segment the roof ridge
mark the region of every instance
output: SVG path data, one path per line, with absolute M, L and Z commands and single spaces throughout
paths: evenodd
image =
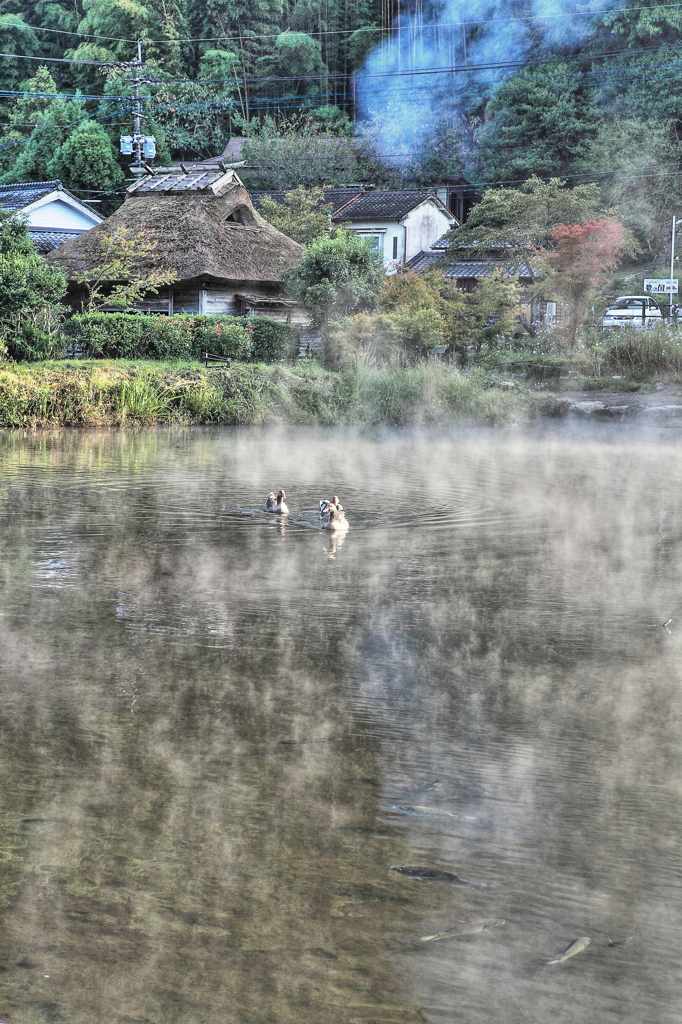
M 29 189 L 33 189 L 50 186 L 54 187 L 61 186 L 61 179 L 53 179 L 53 180 L 37 182 L 22 182 L 11 184 L 0 184 L 0 191 L 8 190 Z

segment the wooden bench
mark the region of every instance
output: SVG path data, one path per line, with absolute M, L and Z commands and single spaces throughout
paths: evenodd
M 204 352 L 203 358 L 204 358 L 206 369 L 210 363 L 220 363 L 225 364 L 229 366 L 231 363 L 231 358 L 207 352 Z

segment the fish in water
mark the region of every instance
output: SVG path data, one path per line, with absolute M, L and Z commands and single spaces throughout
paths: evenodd
M 623 946 L 631 941 L 635 936 L 629 936 L 623 939 L 615 940 L 609 939 L 607 943 L 609 947 L 619 947 Z
M 501 926 L 505 923 L 504 919 L 486 919 L 488 920 L 472 921 L 437 934 L 424 936 L 420 938 L 420 942 L 425 942 L 453 938 L 471 936 L 486 931 L 492 927 Z
M 475 818 L 466 816 L 459 815 L 455 813 L 437 808 L 428 806 L 394 805 L 394 809 L 409 814 L 437 817 L 446 817 L 463 820 L 476 820 Z
M 572 942 L 562 954 L 557 957 L 546 960 L 547 965 L 553 965 L 563 962 L 584 950 L 590 944 L 591 938 L 582 936 Z
M 390 866 L 392 870 L 414 880 L 444 882 L 456 885 L 467 886 L 476 889 L 485 887 L 485 883 L 466 880 L 450 872 L 432 868 L 419 866 Z

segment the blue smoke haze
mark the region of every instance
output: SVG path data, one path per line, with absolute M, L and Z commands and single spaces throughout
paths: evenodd
M 385 161 L 399 167 L 416 155 L 435 130 L 437 122 L 445 116 L 466 115 L 488 101 L 498 86 L 521 68 L 517 67 L 495 67 L 491 65 L 527 61 L 531 53 L 546 52 L 578 43 L 592 32 L 594 23 L 587 9 L 577 10 L 575 0 L 536 0 L 520 3 L 509 0 L 445 0 L 438 8 L 432 7 L 428 14 L 418 6 L 414 13 L 402 13 L 395 21 L 393 35 L 369 54 L 363 70 L 356 75 L 356 96 L 360 118 L 370 123 L 371 132 Z M 621 6 L 616 3 L 600 4 L 597 10 Z

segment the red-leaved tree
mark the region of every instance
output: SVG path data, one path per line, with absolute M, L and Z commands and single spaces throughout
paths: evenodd
M 574 346 L 578 328 L 585 318 L 590 300 L 601 286 L 609 282 L 612 272 L 618 264 L 622 254 L 629 248 L 629 236 L 623 226 L 611 220 L 603 219 L 576 225 L 559 225 L 551 233 L 550 237 L 553 250 L 546 258 L 548 274 L 547 284 L 568 306 L 566 333 L 570 348 Z

